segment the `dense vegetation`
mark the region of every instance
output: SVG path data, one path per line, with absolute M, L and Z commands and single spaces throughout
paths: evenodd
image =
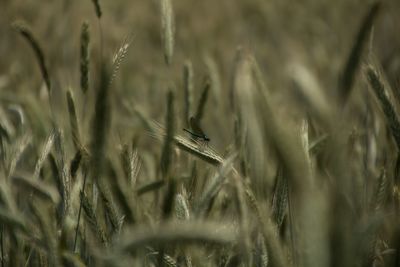
M 312 266 L 400 266 L 400 83 L 399 2 L 348 0 L 328 1 L 230 0 L 212 1 L 164 0 L 142 1 L 4 1 L 0 5 L 0 163 L 0 266 Z

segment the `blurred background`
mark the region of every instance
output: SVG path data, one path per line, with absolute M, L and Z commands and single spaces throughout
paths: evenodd
M 204 127 L 212 138 L 212 144 L 223 150 L 231 141 L 227 136 L 233 127 L 225 127 L 217 117 L 227 111 L 226 102 L 218 100 L 227 98 L 231 80 L 233 65 L 238 47 L 244 48 L 252 53 L 257 60 L 269 89 L 283 109 L 290 113 L 286 91 L 291 87 L 291 81 L 288 77 L 289 66 L 295 62 L 304 65 L 316 76 L 321 87 L 330 95 L 334 89 L 356 36 L 358 29 L 371 1 L 363 0 L 307 0 L 303 1 L 259 0 L 234 1 L 226 0 L 213 1 L 173 0 L 175 19 L 175 46 L 172 64 L 167 67 L 164 60 L 161 36 L 159 1 L 129 1 L 100 1 L 103 12 L 102 22 L 104 59 L 110 61 L 127 36 L 132 36 L 132 44 L 118 74 L 114 86 L 115 90 L 122 94 L 152 119 L 163 120 L 166 90 L 171 86 L 182 96 L 183 65 L 188 59 L 192 62 L 194 71 L 195 99 L 199 99 L 203 79 L 210 72 L 214 73 L 212 94 L 207 108 L 214 110 L 204 117 Z M 44 85 L 35 57 L 28 44 L 11 27 L 12 22 L 22 20 L 31 28 L 45 54 L 55 92 L 64 92 L 67 88 L 79 89 L 79 66 L 80 32 L 82 23 L 87 20 L 90 24 L 91 44 L 91 87 L 95 86 L 98 76 L 95 70 L 99 62 L 99 25 L 91 1 L 2 0 L 0 4 L 0 91 L 11 98 L 17 94 L 32 97 L 38 97 Z M 384 4 L 379 17 L 375 24 L 369 48 L 376 56 L 388 76 L 388 80 L 394 88 L 399 88 L 400 66 L 400 15 L 400 1 L 388 0 Z M 65 100 L 60 102 L 59 107 L 65 108 Z M 135 127 L 133 118 L 130 123 Z

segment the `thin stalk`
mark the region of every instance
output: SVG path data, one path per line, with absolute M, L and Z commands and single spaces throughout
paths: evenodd
M 4 226 L 2 223 L 1 230 L 1 237 L 0 235 L 1 243 L 1 266 L 3 267 L 5 266 L 4 259 L 4 241 L 3 237 L 4 233 Z
M 290 236 L 291 248 L 293 260 L 293 265 L 294 267 L 298 266 L 297 263 L 297 253 L 295 249 L 295 238 L 294 222 L 292 204 L 291 197 L 291 190 L 290 183 L 288 183 L 288 207 L 289 217 L 290 223 L 289 221 L 290 229 Z
M 73 251 L 75 252 L 77 241 L 78 232 L 79 228 L 80 221 L 82 208 L 82 196 L 80 199 L 80 204 L 78 214 L 77 224 L 75 232 L 74 244 Z M 85 170 L 85 173 L 82 187 L 81 194 L 84 192 L 87 178 L 87 173 Z

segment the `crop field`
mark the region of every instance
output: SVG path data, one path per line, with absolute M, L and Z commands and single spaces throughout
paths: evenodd
M 313 267 L 400 267 L 400 1 L 340 0 L 267 0 L 172 0 L 124 1 L 86 0 L 76 1 L 0 0 L 0 266 L 122 266 Z

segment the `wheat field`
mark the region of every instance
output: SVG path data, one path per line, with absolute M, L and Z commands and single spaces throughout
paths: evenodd
M 396 0 L 379 1 L 359 0 L 315 1 L 264 0 L 214 1 L 166 0 L 134 1 L 63 1 L 3 0 L 0 4 L 0 266 L 124 266 L 317 267 L 400 267 L 400 2 Z

